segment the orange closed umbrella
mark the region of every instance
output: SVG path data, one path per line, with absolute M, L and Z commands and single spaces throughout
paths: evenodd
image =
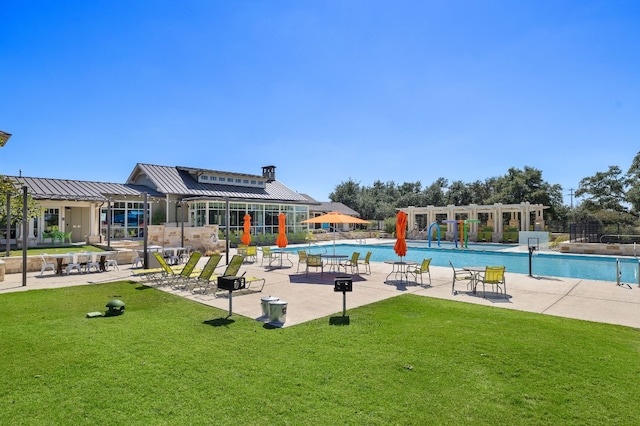
M 250 228 L 251 226 L 251 217 L 249 214 L 245 214 L 243 228 L 244 232 L 241 238 L 242 243 L 248 246 L 250 244 L 251 240 Z
M 276 240 L 276 245 L 281 248 L 282 248 L 286 247 L 288 243 L 286 235 L 286 216 L 284 213 L 280 213 L 278 217 L 278 222 L 279 232 L 278 236 Z
M 397 240 L 394 246 L 394 251 L 401 257 L 405 256 L 407 251 L 407 247 L 405 238 L 406 236 L 406 232 L 407 216 L 405 212 L 399 211 L 397 215 L 396 230 L 396 234 Z

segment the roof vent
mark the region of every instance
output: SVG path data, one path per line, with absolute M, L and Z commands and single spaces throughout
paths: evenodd
M 276 167 L 272 165 L 270 166 L 266 166 L 262 167 L 262 176 L 269 182 L 276 180 L 275 175 L 275 171 Z

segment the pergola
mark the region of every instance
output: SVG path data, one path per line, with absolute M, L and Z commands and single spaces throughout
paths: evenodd
M 400 209 L 408 215 L 408 230 L 416 229 L 418 221 L 416 219 L 417 214 L 426 216 L 427 225 L 438 221 L 436 217 L 446 215 L 446 221 L 453 221 L 462 219 L 469 220 L 469 233 L 478 233 L 478 226 L 483 225 L 479 221 L 479 214 L 487 214 L 487 221 L 483 224 L 493 227 L 494 232 L 499 233 L 504 232 L 505 215 L 508 215 L 508 225 L 517 227 L 521 231 L 529 231 L 533 225 L 534 230 L 544 230 L 544 225 L 543 211 L 549 207 L 538 204 L 531 204 L 526 201 L 519 204 L 506 204 L 498 203 L 491 205 L 477 205 L 457 206 L 453 205 L 443 206 L 433 206 L 419 207 L 411 206 Z M 447 223 L 448 231 L 453 231 L 454 223 Z

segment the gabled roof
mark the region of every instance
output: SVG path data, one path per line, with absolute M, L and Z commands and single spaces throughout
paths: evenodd
M 27 186 L 29 192 L 34 199 L 60 200 L 75 201 L 105 201 L 111 196 L 140 196 L 145 192 L 154 197 L 162 197 L 163 195 L 149 187 L 138 185 L 73 180 L 61 179 L 5 176 L 8 178 L 15 181 L 17 187 Z
M 357 217 L 361 215 L 354 210 L 340 202 L 321 202 L 319 206 L 309 206 L 310 213 L 321 213 L 338 212 L 347 215 Z
M 126 183 L 143 183 L 147 185 L 153 185 L 159 192 L 178 195 L 184 198 L 222 198 L 226 199 L 280 201 L 294 203 L 307 204 L 307 199 L 303 196 L 276 180 L 267 181 L 264 188 L 210 183 L 199 183 L 192 175 L 200 172 L 221 173 L 231 174 L 237 176 L 256 178 L 262 178 L 262 175 L 253 175 L 184 167 L 166 166 L 138 163 Z

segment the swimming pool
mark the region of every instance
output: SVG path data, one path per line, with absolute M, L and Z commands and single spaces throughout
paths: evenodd
M 432 258 L 432 266 L 449 266 L 449 260 L 457 267 L 470 266 L 505 265 L 508 272 L 529 274 L 529 256 L 527 252 L 482 251 L 476 250 L 436 248 L 432 244 L 432 248 L 410 246 L 404 259 L 420 262 L 425 258 Z M 550 276 L 607 281 L 616 281 L 616 257 L 599 256 L 567 255 L 551 253 L 536 253 L 532 259 L 532 276 Z M 335 244 L 336 253 L 349 255 L 357 250 L 363 258 L 367 251 L 372 251 L 371 261 L 378 262 L 398 258 L 391 245 L 347 244 Z M 637 258 L 620 257 L 621 275 L 621 282 L 634 284 L 638 284 L 638 274 L 639 262 Z M 313 246 L 304 248 L 313 253 L 333 252 L 333 245 Z M 289 250 L 295 251 L 301 248 Z

